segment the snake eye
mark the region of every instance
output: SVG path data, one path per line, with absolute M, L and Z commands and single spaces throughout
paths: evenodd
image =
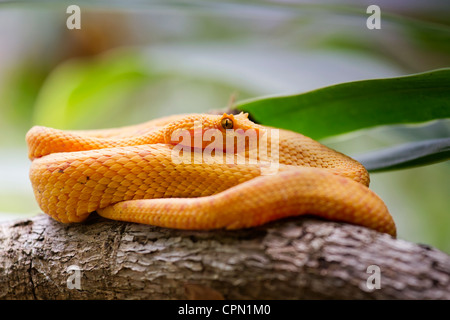
M 233 127 L 233 121 L 229 118 L 224 118 L 221 120 L 221 124 L 224 129 L 232 129 Z

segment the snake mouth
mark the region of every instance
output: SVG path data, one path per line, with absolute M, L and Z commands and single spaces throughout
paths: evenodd
M 258 146 L 259 138 L 267 132 L 262 128 L 256 127 L 247 130 L 241 129 L 233 129 L 223 130 L 214 128 L 208 129 L 201 128 L 191 129 L 180 129 L 173 131 L 170 141 L 166 141 L 174 146 L 178 146 L 179 148 L 190 149 L 194 151 L 209 150 L 220 150 L 226 153 L 235 153 L 244 152 L 255 148 Z

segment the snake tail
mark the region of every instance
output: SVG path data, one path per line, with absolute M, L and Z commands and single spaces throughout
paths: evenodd
M 99 215 L 110 219 L 135 222 L 171 228 L 197 230 L 212 229 L 235 229 L 255 227 L 282 218 L 309 214 L 335 221 L 340 221 L 364 226 L 396 237 L 396 228 L 394 222 L 382 200 L 368 188 L 363 185 L 345 177 L 341 177 L 317 168 L 301 168 L 294 171 L 287 171 L 271 176 L 261 176 L 238 185 L 217 194 L 205 197 L 185 199 L 146 199 L 120 202 L 97 211 Z

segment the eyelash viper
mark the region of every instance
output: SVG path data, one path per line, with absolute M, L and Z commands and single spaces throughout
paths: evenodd
M 87 131 L 65 131 L 39 126 L 30 129 L 26 137 L 31 161 L 30 178 L 36 199 L 42 210 L 57 220 L 66 223 L 83 221 L 94 211 L 104 217 L 117 220 L 142 223 L 172 228 L 205 230 L 221 228 L 232 229 L 253 227 L 281 218 L 306 214 L 316 215 L 326 219 L 341 221 L 363 226 L 395 236 L 396 228 L 390 213 L 381 199 L 369 189 L 369 174 L 360 163 L 303 135 L 285 130 L 279 130 L 279 169 L 276 174 L 262 175 L 261 163 L 237 163 L 238 151 L 233 154 L 234 163 L 174 163 L 172 155 L 175 144 L 171 137 L 176 130 L 185 129 L 191 134 L 200 121 L 202 130 L 213 129 L 222 133 L 225 141 L 226 132 L 253 129 L 258 133 L 258 139 L 270 128 L 258 125 L 249 120 L 246 114 L 232 115 L 187 114 L 167 117 L 128 127 Z

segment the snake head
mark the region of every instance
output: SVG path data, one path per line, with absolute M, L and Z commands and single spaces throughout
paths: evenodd
M 248 113 L 241 113 L 237 115 L 223 113 L 223 115 L 193 114 L 169 124 L 166 127 L 165 138 L 165 142 L 174 145 L 180 145 L 184 147 L 190 147 L 194 149 L 204 149 L 208 148 L 215 149 L 221 149 L 227 152 L 236 152 L 248 149 L 252 146 L 257 144 L 257 140 L 265 131 L 262 126 L 256 124 L 248 119 Z
M 240 130 L 244 131 L 249 130 L 255 130 L 258 134 L 262 127 L 256 124 L 248 119 L 248 113 L 241 113 L 236 115 L 230 114 L 229 115 L 225 113 L 220 117 L 220 123 L 217 127 L 222 130 Z

